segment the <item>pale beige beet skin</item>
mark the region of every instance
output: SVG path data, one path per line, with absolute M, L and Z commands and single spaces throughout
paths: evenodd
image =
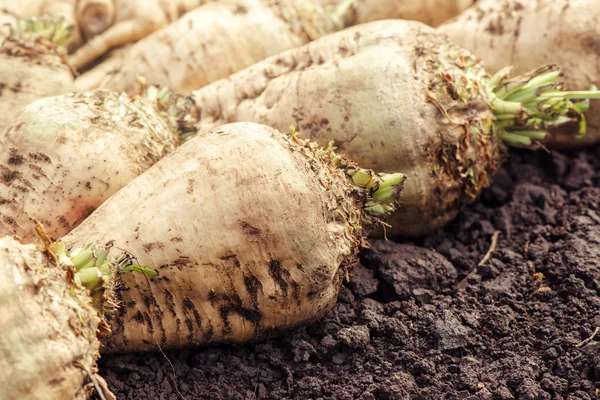
M 0 24 L 8 23 L 14 26 L 18 18 L 38 17 L 46 14 L 61 17 L 71 32 L 69 48 L 74 49 L 81 45 L 82 41 L 79 29 L 75 20 L 75 5 L 78 0 L 24 0 L 20 1 L 10 0 L 0 0 Z
M 100 319 L 85 291 L 80 288 L 74 290 L 67 278 L 67 271 L 59 267 L 35 245 L 24 245 L 11 237 L 0 238 L 0 303 L 2 307 L 0 314 L 0 385 L 1 390 L 0 397 L 4 400 L 35 400 L 39 399 L 56 400 L 70 399 L 83 400 L 87 398 L 89 377 L 93 376 L 97 383 L 102 381 L 97 375 L 96 361 L 99 356 L 100 343 L 96 336 Z
M 35 219 L 42 221 L 50 236 L 56 239 L 70 231 L 106 199 L 152 165 L 180 143 L 176 132 L 168 122 L 159 116 L 153 101 L 133 100 L 125 96 L 101 90 L 91 92 L 70 94 L 41 99 L 28 105 L 16 116 L 11 125 L 0 138 L 0 235 L 16 234 L 28 243 L 35 238 Z
M 593 84 L 600 85 L 600 2 L 596 0 L 479 0 L 477 4 L 453 20 L 439 27 L 438 31 L 446 34 L 455 42 L 470 50 L 482 59 L 487 70 L 492 73 L 508 65 L 514 66 L 514 73 L 521 73 L 543 64 L 551 63 L 558 64 L 564 74 L 564 80 L 568 90 L 586 90 Z M 586 113 L 588 128 L 586 135 L 577 140 L 577 126 L 573 125 L 554 130 L 545 143 L 552 147 L 567 148 L 582 147 L 600 141 L 600 102 L 592 102 L 590 110 Z
M 0 91 L 0 134 L 4 132 L 13 117 L 26 105 L 38 99 L 49 96 L 54 96 L 72 91 L 74 78 L 72 70 L 65 62 L 62 55 L 58 54 L 55 48 L 39 41 L 24 41 L 0 37 L 0 80 L 2 87 Z
M 145 38 L 79 77 L 74 85 L 78 91 L 100 87 L 131 93 L 137 91 L 137 76 L 143 76 L 148 83 L 167 87 L 179 93 L 185 94 L 231 74 L 279 52 L 302 45 L 325 34 L 345 28 L 344 15 L 350 13 L 350 8 L 340 10 L 333 8 L 326 10 L 318 6 L 319 0 L 294 1 L 252 0 L 223 0 L 206 4 L 188 13 L 177 21 Z
M 20 18 L 39 15 L 42 6 L 47 0 L 24 0 L 20 1 L 6 0 L 0 0 L 0 12 L 11 15 L 16 18 Z
M 432 26 L 436 26 L 454 17 L 472 5 L 476 0 L 370 0 L 356 0 L 355 8 L 356 12 L 356 24 L 360 24 L 385 19 L 400 19 L 420 21 Z M 336 0 L 319 0 L 324 3 L 331 3 Z
M 465 138 L 465 126 L 477 126 L 486 121 L 491 124 L 494 119 L 484 88 L 478 83 L 485 72 L 466 51 L 457 48 L 432 28 L 417 22 L 392 20 L 368 23 L 350 28 L 273 57 L 195 92 L 194 98 L 200 110 L 199 132 L 207 132 L 224 123 L 236 121 L 253 121 L 267 124 L 283 130 L 291 124 L 308 137 L 324 145 L 333 140 L 340 150 L 360 164 L 379 172 L 402 171 L 408 178 L 399 210 L 388 219 L 391 226 L 386 232 L 391 236 L 421 236 L 446 224 L 489 183 L 493 173 L 499 164 L 504 146 L 496 135 L 479 134 Z M 451 117 L 451 123 L 427 97 L 437 89 L 430 89 L 434 78 L 447 73 L 465 77 L 464 69 L 457 66 L 459 57 L 474 64 L 465 80 L 472 85 L 470 101 L 464 103 L 447 98 L 441 100 Z M 468 162 L 474 178 L 468 175 Z M 436 71 L 432 69 L 435 64 L 442 67 Z
M 239 123 L 224 126 L 202 137 L 196 137 L 168 155 L 113 196 L 62 241 L 71 247 L 90 241 L 100 243 L 112 242 L 115 257 L 124 250 L 130 253 L 141 266 L 158 270 L 159 275 L 150 279 L 138 273 L 123 275 L 120 312 L 110 321 L 114 334 L 104 341 L 107 351 L 154 350 L 158 344 L 165 348 L 224 342 L 242 342 L 258 339 L 320 318 L 335 302 L 343 280 L 373 220 L 362 209 L 366 200 L 363 190 L 351 185 L 344 171 L 327 165 L 311 150 L 291 142 L 279 132 L 262 125 Z
M 78 70 L 113 48 L 142 39 L 146 36 L 176 20 L 182 15 L 204 3 L 215 0 L 109 0 L 101 2 L 81 0 L 76 9 L 76 16 L 79 27 L 86 36 L 86 43 L 69 58 L 69 65 Z
M 7 0 L 0 0 L 0 24 L 8 23 L 14 26 L 18 18 L 30 17 L 39 15 L 40 10 L 45 1 L 46 0 L 25 0 L 21 1 Z

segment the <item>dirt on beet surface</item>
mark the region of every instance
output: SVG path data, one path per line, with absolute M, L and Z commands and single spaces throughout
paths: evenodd
M 499 172 L 491 189 L 444 230 L 415 243 L 373 241 L 371 250 L 363 252 L 360 265 L 341 294 L 338 305 L 319 323 L 258 344 L 232 347 L 222 346 L 148 354 L 105 355 L 100 362 L 101 373 L 119 399 L 495 399 L 598 399 L 600 380 L 600 336 L 593 338 L 596 327 L 600 326 L 600 148 L 577 153 L 511 152 L 509 163 Z M 496 230 L 498 244 L 484 265 L 478 266 L 490 248 Z

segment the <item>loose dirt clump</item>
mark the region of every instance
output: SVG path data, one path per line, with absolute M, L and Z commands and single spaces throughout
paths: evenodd
M 596 399 L 600 390 L 600 335 L 590 340 L 600 323 L 600 147 L 575 154 L 514 152 L 488 191 L 444 230 L 417 243 L 373 242 L 372 249 L 363 253 L 361 265 L 354 271 L 335 308 L 320 322 L 278 338 L 252 345 L 230 347 L 222 346 L 162 353 L 106 355 L 101 360 L 101 372 L 119 399 L 424 399 L 506 400 L 511 399 Z M 490 248 L 495 231 L 499 231 L 496 247 L 485 264 L 478 266 Z

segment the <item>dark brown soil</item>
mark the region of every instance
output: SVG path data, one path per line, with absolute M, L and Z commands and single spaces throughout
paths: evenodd
M 600 337 L 580 345 L 600 324 L 600 148 L 572 155 L 523 152 L 511 152 L 511 163 L 498 173 L 493 187 L 443 231 L 417 243 L 374 242 L 372 250 L 363 252 L 362 264 L 354 273 L 353 280 L 341 294 L 339 303 L 320 323 L 259 344 L 235 347 L 215 347 L 155 354 L 103 356 L 100 370 L 119 399 L 500 399 L 597 399 L 600 386 Z M 485 265 L 477 267 L 490 247 L 494 231 L 500 231 L 497 247 Z

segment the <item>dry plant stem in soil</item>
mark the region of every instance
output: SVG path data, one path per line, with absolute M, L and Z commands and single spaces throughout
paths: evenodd
M 14 116 L 20 109 L 33 101 L 44 97 L 57 95 L 73 90 L 73 72 L 65 62 L 64 55 L 70 35 L 66 27 L 62 21 L 49 17 L 37 18 L 19 19 L 9 35 L 5 37 L 0 36 L 0 89 L 0 134 L 2 134 Z
M 187 112 L 192 100 L 150 86 L 143 95 L 132 97 L 101 90 L 44 98 L 29 104 L 13 119 L 12 124 L 0 138 L 0 235 L 17 234 L 27 243 L 35 239 L 35 220 L 42 221 L 51 237 L 58 239 L 76 226 L 104 201 L 178 145 L 180 133 L 187 131 L 193 119 Z
M 493 73 L 508 65 L 513 65 L 515 73 L 520 74 L 544 64 L 556 64 L 564 74 L 563 82 L 569 90 L 587 89 L 592 85 L 600 85 L 600 2 L 593 0 L 480 0 L 472 7 L 455 19 L 439 27 L 440 32 L 448 35 L 451 40 L 471 51 L 478 57 L 482 59 L 487 70 Z M 566 124 L 552 130 L 552 134 L 544 141 L 545 145 L 557 148 L 572 148 L 586 146 L 600 141 L 600 104 L 594 102 L 588 114 L 588 135 L 580 136 L 577 124 Z
M 583 115 L 589 104 L 571 99 L 599 98 L 600 91 L 562 92 L 561 73 L 555 66 L 547 66 L 509 79 L 507 69 L 491 77 L 471 53 L 454 44 L 432 28 L 417 22 L 396 20 L 374 22 L 346 29 L 270 58 L 195 92 L 193 96 L 199 111 L 199 134 L 227 122 L 255 120 L 283 130 L 291 121 L 310 138 L 322 144 L 332 140 L 350 157 L 377 171 L 403 171 L 409 176 L 400 209 L 389 218 L 391 236 L 422 236 L 446 224 L 467 204 L 473 201 L 489 183 L 502 160 L 507 145 L 530 146 L 545 138 L 547 130 L 558 124 L 574 122 L 582 133 L 586 130 Z
M 118 292 L 122 306 L 110 321 L 113 332 L 104 342 L 107 351 L 134 351 L 197 345 L 210 343 L 254 341 L 318 319 L 334 305 L 343 280 L 354 263 L 358 248 L 367 245 L 366 236 L 373 227 L 383 222 L 384 215 L 394 210 L 405 177 L 401 174 L 378 174 L 361 169 L 327 149 L 319 149 L 315 144 L 294 136 L 287 137 L 268 127 L 251 123 L 238 123 L 224 126 L 202 137 L 195 138 L 168 155 L 113 196 L 63 239 L 67 247 L 81 247 L 82 242 L 109 243 L 115 259 L 123 250 L 136 259 L 136 264 L 159 272 L 154 278 L 131 273 L 123 276 L 123 290 Z
M 141 40 L 78 78 L 75 84 L 78 91 L 100 87 L 131 93 L 137 91 L 137 76 L 141 75 L 151 84 L 165 86 L 179 93 L 188 94 L 193 90 L 227 76 L 270 56 L 291 48 L 297 47 L 322 36 L 342 29 L 352 23 L 354 0 L 336 0 L 326 7 L 322 7 L 319 0 L 296 1 L 292 0 L 222 0 L 200 6 L 171 24 Z

